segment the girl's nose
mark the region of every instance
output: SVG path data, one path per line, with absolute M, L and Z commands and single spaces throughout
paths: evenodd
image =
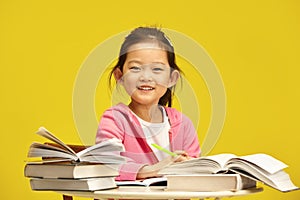
M 140 80 L 141 81 L 153 81 L 152 74 L 153 73 L 149 72 L 149 70 L 145 70 L 141 73 Z

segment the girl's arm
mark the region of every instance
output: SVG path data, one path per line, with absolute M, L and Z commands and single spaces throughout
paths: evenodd
M 158 175 L 158 172 L 165 167 L 175 162 L 179 162 L 184 161 L 190 159 L 190 157 L 188 157 L 186 153 L 181 151 L 182 152 L 177 151 L 179 152 L 174 152 L 178 154 L 178 156 L 170 156 L 155 164 L 151 165 L 146 165 L 141 168 L 138 172 L 137 175 L 137 179 L 143 179 L 153 177 L 157 177 L 161 175 Z

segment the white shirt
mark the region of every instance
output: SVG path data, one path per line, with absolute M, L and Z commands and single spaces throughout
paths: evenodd
M 142 127 L 147 143 L 150 147 L 159 161 L 169 156 L 168 154 L 159 150 L 152 146 L 153 142 L 154 143 L 168 150 L 170 150 L 169 134 L 170 126 L 169 121 L 164 108 L 160 107 L 161 110 L 163 114 L 163 122 L 161 123 L 153 123 L 145 121 L 136 115 L 135 115 L 139 121 Z

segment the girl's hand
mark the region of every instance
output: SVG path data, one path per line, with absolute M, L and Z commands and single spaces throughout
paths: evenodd
M 187 153 L 184 151 L 180 151 L 178 150 L 173 153 L 175 153 L 179 156 L 174 157 L 177 158 L 173 161 L 176 162 L 180 162 L 185 161 L 191 159 L 191 157 L 189 157 Z
M 166 158 L 155 164 L 151 165 L 146 165 L 140 169 L 137 175 L 137 179 L 142 179 L 159 176 L 158 173 L 161 169 L 173 163 L 177 162 L 181 162 L 187 160 L 188 160 L 192 157 L 189 157 L 187 153 L 183 151 L 177 151 L 173 152 L 179 155 L 175 156 L 170 156 Z

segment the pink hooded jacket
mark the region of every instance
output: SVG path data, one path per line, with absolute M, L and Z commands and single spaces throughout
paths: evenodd
M 140 168 L 147 164 L 151 165 L 156 163 L 159 161 L 147 143 L 141 126 L 136 116 L 130 111 L 129 107 L 121 103 L 105 111 L 101 118 L 96 137 L 96 143 L 106 139 L 117 138 L 121 140 L 125 148 L 125 152 L 122 152 L 122 155 L 127 157 L 127 162 L 121 166 L 119 171 L 120 175 L 116 180 L 135 180 L 138 172 Z M 190 119 L 175 109 L 171 108 L 165 107 L 166 112 L 168 116 L 171 128 L 169 132 L 170 146 L 171 151 L 179 150 L 183 150 L 188 153 L 189 156 L 194 157 L 198 157 L 200 154 L 200 149 L 197 134 Z

